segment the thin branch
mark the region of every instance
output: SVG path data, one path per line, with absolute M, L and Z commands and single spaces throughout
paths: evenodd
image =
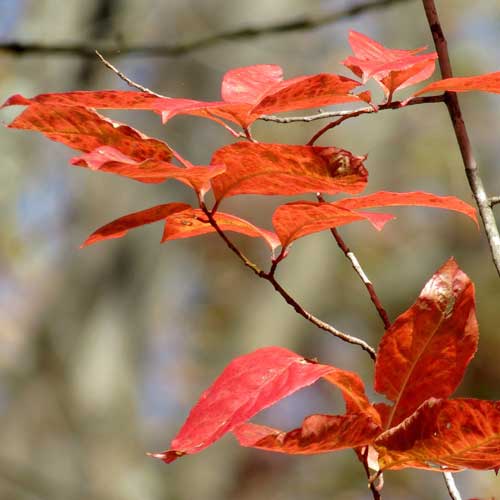
M 107 56 L 127 55 L 144 56 L 176 57 L 226 41 L 240 40 L 268 35 L 311 30 L 349 18 L 357 16 L 369 11 L 391 6 L 400 3 L 406 2 L 410 0 L 369 0 L 347 8 L 333 12 L 320 14 L 314 17 L 306 16 L 266 26 L 258 27 L 251 26 L 210 35 L 191 41 L 172 44 L 134 46 L 116 43 L 100 47 L 100 52 Z M 0 51 L 20 55 L 26 54 L 49 55 L 69 55 L 83 57 L 94 57 L 95 43 L 67 44 L 51 44 L 12 42 L 0 43 Z
M 495 267 L 500 276 L 500 236 L 492 208 L 479 173 L 479 168 L 472 152 L 472 148 L 456 93 L 445 92 L 445 101 L 453 126 L 464 164 L 466 174 L 471 190 L 476 201 L 486 234 Z M 432 34 L 438 55 L 442 78 L 451 78 L 453 75 L 445 36 L 443 32 L 435 5 L 434 0 L 423 0 L 423 5 Z
M 489 198 L 489 203 L 491 207 L 492 207 L 497 204 L 500 204 L 500 196 L 494 196 Z
M 162 98 L 167 98 L 160 94 L 156 93 L 148 88 L 143 86 L 136 82 L 135 82 L 129 78 L 108 61 L 104 57 L 97 49 L 94 52 L 105 66 L 113 72 L 121 79 L 126 82 L 129 86 L 137 89 L 143 92 Z
M 367 114 L 390 109 L 399 109 L 406 106 L 442 102 L 444 101 L 444 94 L 434 96 L 430 96 L 413 98 L 405 102 L 403 101 L 395 101 L 381 105 L 376 108 L 369 106 L 354 110 L 343 110 L 339 111 L 323 112 L 312 115 L 306 116 L 282 117 L 274 115 L 264 115 L 258 118 L 260 120 L 273 122 L 283 124 L 287 124 L 297 122 L 303 122 L 307 123 L 319 120 L 331 118 L 344 117 L 350 118 L 362 114 Z
M 209 211 L 203 203 L 200 205 L 212 226 L 224 241 L 228 247 L 243 263 L 247 267 L 253 271 L 256 275 L 270 283 L 273 287 L 292 308 L 301 316 L 317 327 L 346 342 L 360 347 L 369 354 L 372 359 L 376 359 L 376 350 L 363 340 L 338 330 L 332 326 L 316 317 L 303 308 L 281 285 L 276 279 L 273 272 L 267 273 L 260 269 L 256 264 L 249 260 L 227 236 L 217 223 L 212 212 Z
M 452 500 L 462 500 L 461 494 L 456 486 L 452 473 L 448 472 L 443 472 L 443 476 L 449 495 Z
M 350 249 L 340 235 L 336 228 L 331 228 L 330 231 L 337 243 L 339 247 L 350 262 L 354 270 L 365 286 L 369 294 L 370 298 L 376 309 L 383 323 L 386 331 L 391 325 L 388 315 L 381 302 L 372 283 L 367 276 L 354 253 Z M 324 198 L 319 193 L 317 197 L 320 202 L 325 202 Z
M 368 479 L 368 485 L 372 494 L 374 500 L 379 500 L 382 498 L 380 492 L 383 486 L 383 477 L 382 473 L 378 474 L 375 479 L 373 479 L 368 463 L 369 446 L 366 446 L 364 452 L 361 452 L 362 462 L 366 475 Z

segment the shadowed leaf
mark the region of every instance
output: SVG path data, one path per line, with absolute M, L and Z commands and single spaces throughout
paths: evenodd
M 332 367 L 308 362 L 300 356 L 288 350 L 277 347 L 266 347 L 235 359 L 227 366 L 216 380 L 202 395 L 191 411 L 185 423 L 171 444 L 171 450 L 161 453 L 150 454 L 155 458 L 159 458 L 168 463 L 183 455 L 196 453 L 211 445 L 225 434 L 246 421 L 259 412 L 298 390 L 311 384 L 330 371 Z
M 377 355 L 375 378 L 375 390 L 384 395 L 394 403 L 388 416 L 386 427 L 393 427 L 410 415 L 426 400 L 431 397 L 446 398 L 452 394 L 461 381 L 468 364 L 476 352 L 478 339 L 478 327 L 475 315 L 474 288 L 469 278 L 459 268 L 454 259 L 450 259 L 439 269 L 427 283 L 416 302 L 391 325 L 382 338 Z
M 333 415 L 312 415 L 305 418 L 301 427 L 288 432 L 282 431 L 268 427 L 250 423 L 239 426 L 233 432 L 241 445 L 265 450 L 289 454 L 314 454 L 330 452 L 342 449 L 362 446 L 371 442 L 380 432 L 380 428 L 365 413 L 353 413 L 341 416 Z
M 410 467 L 435 470 L 445 467 L 452 470 L 473 469 L 489 470 L 500 467 L 500 402 L 471 399 L 444 400 L 440 399 L 431 399 L 426 402 L 412 415 L 395 427 L 385 432 L 376 439 L 375 446 L 379 454 L 379 463 L 382 470 L 395 470 Z
M 363 164 L 364 157 L 353 156 L 350 152 L 332 147 L 321 147 L 272 144 L 260 144 L 240 142 L 220 148 L 213 156 L 212 163 L 226 165 L 226 172 L 214 179 L 212 183 L 216 199 L 242 194 L 292 195 L 319 191 L 332 194 L 338 192 L 359 193 L 366 186 L 368 174 Z

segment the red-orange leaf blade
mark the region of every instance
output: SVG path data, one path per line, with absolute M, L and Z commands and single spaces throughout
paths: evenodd
M 312 415 L 305 418 L 301 427 L 288 432 L 284 432 L 279 430 L 250 423 L 239 426 L 233 432 L 241 445 L 260 449 L 288 454 L 314 454 L 330 452 L 347 448 L 353 448 L 369 444 L 380 432 L 380 428 L 365 413 L 352 413 L 347 415 Z
M 226 197 L 241 194 L 291 195 L 317 191 L 334 194 L 338 192 L 359 193 L 366 186 L 368 174 L 363 164 L 364 157 L 354 156 L 348 151 L 332 147 L 322 147 L 273 144 L 260 144 L 241 142 L 219 148 L 212 157 L 212 164 L 225 164 L 226 172 L 214 179 L 212 183 L 216 199 L 220 200 Z
M 259 412 L 298 390 L 313 383 L 331 370 L 329 366 L 311 363 L 289 350 L 277 347 L 266 347 L 235 359 L 227 366 L 216 380 L 202 395 L 191 411 L 185 423 L 171 444 L 171 450 L 151 455 L 168 463 L 183 455 L 196 453 L 209 446 L 225 434 L 246 421 Z
M 268 92 L 256 106 L 251 111 L 258 115 L 313 108 L 349 102 L 364 102 L 359 96 L 351 94 L 352 90 L 360 85 L 360 82 L 338 75 L 326 73 L 301 77 L 286 81 L 282 84 Z
M 376 208 L 390 206 L 420 206 L 445 209 L 455 211 L 463 214 L 474 220 L 477 226 L 477 218 L 476 211 L 472 206 L 453 196 L 440 196 L 424 192 L 412 192 L 402 193 L 381 191 L 366 196 L 344 199 L 332 204 L 336 206 L 353 210 L 360 210 L 368 208 Z
M 469 77 L 456 77 L 439 80 L 428 85 L 414 94 L 416 96 L 436 91 L 466 92 L 471 91 L 481 91 L 493 93 L 500 93 L 500 72 L 495 72 L 491 73 Z
M 379 455 L 379 463 L 382 470 L 412 467 L 435 470 L 442 470 L 438 467 L 446 467 L 452 470 L 473 469 L 488 470 L 500 467 L 500 402 L 471 399 L 441 400 L 431 399 L 420 407 L 415 413 L 396 427 L 382 434 L 375 442 Z
M 148 137 L 137 130 L 105 117 L 90 109 L 83 107 L 72 107 L 61 105 L 44 105 L 35 103 L 26 108 L 8 127 L 40 132 L 50 139 L 64 144 L 74 149 L 85 152 L 90 152 L 102 146 L 109 146 L 130 157 L 137 161 L 151 159 L 165 161 L 171 161 L 172 153 L 169 147 L 162 141 Z
M 148 209 L 129 214 L 119 218 L 105 225 L 98 229 L 88 237 L 82 245 L 82 247 L 90 245 L 100 241 L 118 238 L 125 236 L 128 232 L 131 229 L 162 220 L 173 213 L 191 208 L 188 204 L 182 203 L 167 203 L 169 204 L 158 205 Z
M 174 214 L 167 218 L 163 235 L 162 242 L 178 239 L 189 238 L 205 234 L 216 232 L 216 230 L 210 223 L 205 213 L 199 209 L 192 209 Z M 272 232 L 258 227 L 245 220 L 229 214 L 219 212 L 214 214 L 214 218 L 219 228 L 223 231 L 230 231 L 246 235 L 246 236 L 263 238 L 273 251 L 280 243 L 276 235 Z
M 273 225 L 280 240 L 283 247 L 289 246 L 293 241 L 313 233 L 359 221 L 368 220 L 375 227 L 380 230 L 386 222 L 394 218 L 391 214 L 387 214 L 367 213 L 357 212 L 337 206 L 333 203 L 322 203 L 301 201 L 289 203 L 278 207 L 273 214 Z
M 474 287 L 467 275 L 461 271 L 456 262 L 451 258 L 439 269 L 427 283 L 416 302 L 392 324 L 383 337 L 378 350 L 375 375 L 375 390 L 394 402 L 385 427 L 390 427 L 396 425 L 412 413 L 426 400 L 431 397 L 439 397 L 446 398 L 452 394 L 462 379 L 466 368 L 476 351 L 478 339 L 478 327 L 475 314 Z
M 343 64 L 366 82 L 370 78 L 374 78 L 382 87 L 388 98 L 397 90 L 413 85 L 430 77 L 434 71 L 437 53 L 423 54 L 416 55 L 427 47 L 410 50 L 389 49 L 372 39 L 358 32 L 351 31 L 349 35 L 349 42 L 355 55 L 343 60 Z

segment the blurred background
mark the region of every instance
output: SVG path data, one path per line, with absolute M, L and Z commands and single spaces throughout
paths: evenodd
M 174 181 L 154 186 L 68 166 L 72 151 L 37 134 L 1 128 L 0 189 L 0 498 L 7 500 L 237 500 L 370 499 L 363 470 L 351 450 L 316 456 L 286 456 L 241 448 L 228 436 L 198 455 L 186 457 L 169 466 L 145 456 L 145 452 L 165 450 L 198 397 L 232 358 L 266 345 L 278 345 L 361 374 L 372 397 L 373 366 L 364 352 L 326 335 L 295 314 L 269 286 L 246 269 L 214 235 L 160 245 L 161 223 L 134 230 L 126 237 L 79 250 L 79 245 L 95 228 L 121 215 L 169 201 L 194 201 L 188 189 Z M 176 55 L 108 51 L 108 59 L 131 78 L 160 93 L 174 97 L 218 100 L 221 77 L 230 68 L 260 63 L 282 64 L 288 77 L 327 71 L 351 76 L 339 62 L 349 54 L 348 29 L 356 29 L 395 49 L 433 45 L 420 0 L 386 1 L 384 7 L 352 11 L 366 0 L 140 0 L 94 0 L 61 2 L 56 0 L 0 0 L 0 44 L 17 43 L 100 48 L 187 44 L 214 34 L 251 27 L 260 28 L 339 12 L 337 21 L 318 27 L 221 41 Z M 498 327 L 500 285 L 483 235 L 462 215 L 421 208 L 391 209 L 399 217 L 379 234 L 363 222 L 340 230 L 371 278 L 392 319 L 410 306 L 431 274 L 452 254 L 475 282 L 482 342 L 457 394 L 500 400 L 500 334 Z M 369 155 L 366 165 L 370 172 L 369 192 L 426 190 L 441 195 L 455 195 L 473 204 L 445 107 L 433 104 L 357 118 L 326 134 L 320 142 Z M 376 346 L 383 332 L 382 324 L 359 280 L 327 231 L 298 241 L 278 273 L 285 286 L 312 313 Z M 95 58 L 73 53 L 18 51 L 0 50 L 0 100 L 18 92 L 30 97 L 39 93 L 90 89 L 127 89 L 126 85 Z M 500 3 L 496 0 L 437 1 L 457 76 L 494 71 L 500 69 Z M 214 123 L 195 117 L 178 117 L 163 127 L 155 115 L 137 111 L 104 113 L 167 141 L 193 163 L 207 164 L 214 149 L 234 139 Z M 500 105 L 498 96 L 477 93 L 459 97 L 489 195 L 500 195 L 498 130 Z M 258 416 L 255 421 L 284 429 L 298 427 L 306 414 L 344 411 L 337 392 L 319 382 Z M 386 473 L 384 497 L 414 499 L 448 498 L 441 475 L 420 471 Z M 324 123 L 284 125 L 256 122 L 254 136 L 266 142 L 303 143 Z M 272 209 L 283 200 L 241 195 L 224 202 L 224 208 L 269 228 Z M 487 498 L 500 493 L 500 480 L 493 473 L 465 472 L 454 476 L 464 498 Z M 235 240 L 259 263 L 268 259 L 263 243 L 242 237 Z M 8 123 L 22 108 L 2 109 L 1 121 Z

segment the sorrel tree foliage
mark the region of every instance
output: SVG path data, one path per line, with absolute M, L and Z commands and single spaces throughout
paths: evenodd
M 193 188 L 198 206 L 173 201 L 124 216 L 95 230 L 82 246 L 125 235 L 130 229 L 162 220 L 164 224 L 162 242 L 217 232 L 248 267 L 271 284 L 301 314 L 324 330 L 326 324 L 305 313 L 274 278 L 277 266 L 285 259 L 294 241 L 313 233 L 364 220 L 379 230 L 394 216 L 366 209 L 402 205 L 440 208 L 461 212 L 477 222 L 474 208 L 455 197 L 420 192 L 398 193 L 385 191 L 328 202 L 318 193 L 359 195 L 369 180 L 364 157 L 334 146 L 320 147 L 313 144 L 322 134 L 346 119 L 387 107 L 396 108 L 416 104 L 420 96 L 437 90 L 459 92 L 475 90 L 500 93 L 500 72 L 480 76 L 439 80 L 417 91 L 406 101 L 393 102 L 395 91 L 422 82 L 433 74 L 437 55 L 422 48 L 411 50 L 389 49 L 360 33 L 349 33 L 353 54 L 342 62 L 361 80 L 328 73 L 285 79 L 279 65 L 259 65 L 230 70 L 223 78 L 220 101 L 212 102 L 162 97 L 145 92 L 111 90 L 42 94 L 32 98 L 13 95 L 2 106 L 22 105 L 27 107 L 8 127 L 37 131 L 82 153 L 71 160 L 73 165 L 123 176 L 144 183 L 159 183 L 173 178 Z M 230 431 L 243 446 L 291 454 L 314 454 L 352 447 L 375 479 L 384 471 L 410 467 L 453 472 L 467 468 L 499 470 L 500 464 L 500 402 L 451 398 L 476 350 L 478 339 L 473 283 L 451 258 L 429 280 L 416 302 L 385 331 L 376 354 L 375 390 L 386 397 L 389 403 L 370 403 L 358 374 L 313 361 L 280 347 L 266 347 L 233 360 L 196 404 L 168 451 L 151 455 L 170 463 L 180 456 L 199 452 Z M 210 165 L 194 166 L 165 143 L 97 113 L 95 109 L 144 109 L 157 113 L 166 122 L 179 114 L 195 115 L 217 122 L 240 140 L 214 151 Z M 368 104 L 318 131 L 306 145 L 269 144 L 255 141 L 250 132 L 251 123 L 267 114 L 341 103 Z M 341 391 L 347 408 L 344 415 L 310 415 L 299 428 L 287 432 L 247 422 L 258 412 L 322 377 Z M 274 233 L 219 209 L 225 198 L 241 194 L 296 195 L 318 192 L 317 201 L 305 200 L 279 205 L 272 217 Z M 265 272 L 247 259 L 225 234 L 231 231 L 263 239 L 270 249 L 270 270 Z M 385 102 L 375 103 L 368 91 L 356 91 L 371 78 L 383 88 Z M 330 332 L 375 354 L 362 340 L 352 338 L 330 327 Z M 208 208 L 204 196 L 212 190 L 215 202 Z

